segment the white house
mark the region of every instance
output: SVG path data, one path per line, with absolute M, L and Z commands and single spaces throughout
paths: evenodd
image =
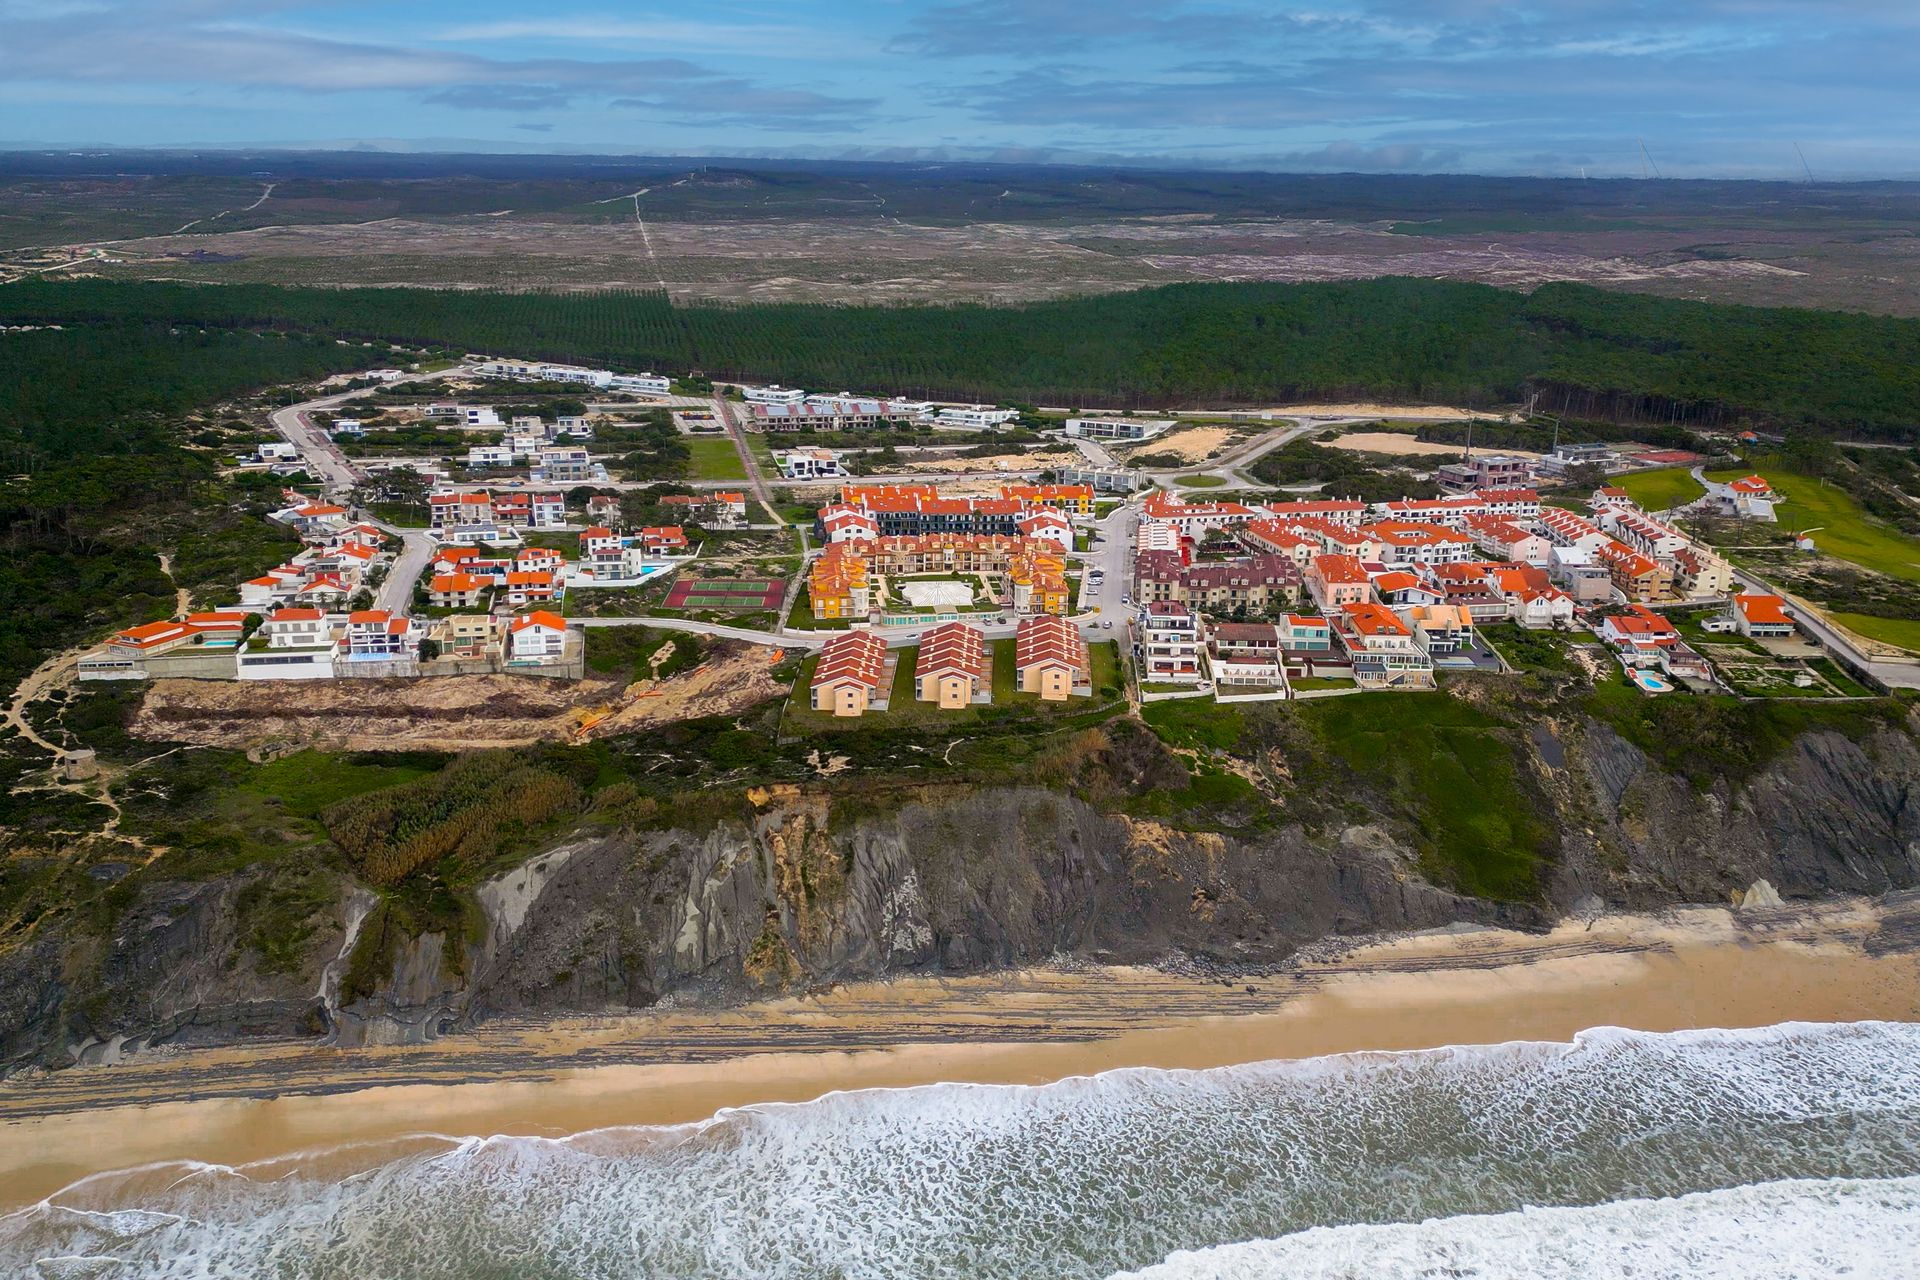
M 1149 439 L 1162 433 L 1175 425 L 1173 420 L 1089 418 L 1068 418 L 1065 425 L 1065 434 L 1071 437 L 1119 441 L 1137 441 Z
M 472 467 L 503 468 L 511 465 L 514 456 L 512 450 L 504 445 L 475 445 L 468 448 L 467 455 L 467 466 Z
M 607 386 L 612 390 L 654 395 L 667 395 L 671 389 L 671 379 L 665 376 L 648 372 L 636 375 L 620 374 L 612 374 Z
M 847 473 L 842 466 L 840 454 L 824 448 L 799 448 L 799 449 L 775 451 L 774 455 L 783 477 L 790 480 L 808 480 L 845 477 Z
M 299 457 L 298 449 L 294 444 L 284 441 L 267 441 L 257 445 L 255 451 L 256 460 L 263 463 L 270 463 L 296 461 Z
M 1795 620 L 1786 610 L 1786 601 L 1778 595 L 1768 594 L 1741 593 L 1733 596 L 1731 618 L 1738 633 L 1751 638 L 1790 638 L 1795 632 Z
M 566 621 L 558 615 L 542 609 L 515 616 L 509 627 L 509 661 L 516 664 L 542 664 L 561 660 L 565 655 Z
M 782 387 L 777 385 L 743 388 L 744 399 L 751 404 L 766 404 L 795 405 L 803 403 L 808 396 L 804 389 Z
M 939 426 L 972 429 L 991 429 L 1019 417 L 1016 409 L 1003 409 L 988 405 L 971 405 L 967 406 L 950 406 L 939 410 L 935 417 L 935 425 Z

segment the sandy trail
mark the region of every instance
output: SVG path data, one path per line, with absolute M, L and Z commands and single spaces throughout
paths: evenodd
M 1920 892 L 1861 900 L 1740 913 L 1714 907 L 1568 923 L 1543 936 L 1482 929 L 1419 935 L 1327 952 L 1279 974 L 1218 980 L 1139 969 L 1040 970 L 988 976 L 859 984 L 740 1008 L 487 1024 L 475 1032 L 419 1047 L 329 1051 L 302 1042 L 157 1055 L 0 1085 L 0 1201 L 26 1203 L 92 1171 L 186 1157 L 236 1165 L 349 1142 L 394 1143 L 409 1135 L 562 1134 L 611 1125 L 681 1123 L 728 1106 L 811 1099 L 831 1090 L 954 1081 L 1037 1083 L 1128 1066 L 1199 1068 L 1271 1059 L 1515 1040 L 1565 1040 L 1583 1029 L 1609 1024 L 1652 1031 L 1768 1025 L 1784 1021 L 1920 1020 Z

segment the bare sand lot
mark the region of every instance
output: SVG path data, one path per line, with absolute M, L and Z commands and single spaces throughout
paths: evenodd
M 1145 454 L 1175 454 L 1185 462 L 1194 463 L 1204 461 L 1215 451 L 1239 434 L 1232 429 L 1223 427 L 1191 427 L 1171 432 L 1161 437 L 1142 442 L 1130 452 L 1129 457 Z
M 1081 459 L 1075 451 L 1062 452 L 1010 453 L 983 457 L 946 457 L 926 459 L 907 463 L 898 470 L 907 473 L 949 473 L 953 474 L 1015 471 L 1041 469 L 1077 464 Z
M 705 664 L 662 681 L 629 684 L 618 678 L 592 675 L 581 681 L 490 675 L 306 682 L 161 680 L 152 683 L 130 729 L 138 737 L 236 749 L 280 741 L 336 750 L 473 750 L 632 731 L 654 725 L 741 710 L 782 692 L 769 673 L 774 649 L 732 641 L 714 642 Z
M 1332 447 L 1353 451 L 1385 455 L 1418 456 L 1459 455 L 1463 453 L 1463 445 L 1421 441 L 1408 434 L 1393 432 L 1356 432 L 1323 442 Z M 1521 458 L 1536 459 L 1543 455 L 1523 450 L 1501 449 L 1502 454 Z
M 696 1122 L 727 1106 L 810 1099 L 832 1090 L 956 1082 L 1031 1084 L 1125 1067 L 1199 1068 L 1274 1059 L 1523 1040 L 1563 1041 L 1588 1028 L 1612 1025 L 1651 1031 L 1764 1026 L 1786 1021 L 1920 1020 L 1920 893 L 1743 911 L 1712 907 L 1571 921 L 1543 935 L 1474 928 L 1328 945 L 1280 972 L 1227 979 L 1132 968 L 1062 969 L 847 985 L 747 1006 L 502 1023 L 419 1046 L 329 1050 L 305 1041 L 160 1054 L 0 1083 L 0 1207 L 27 1203 L 98 1170 L 189 1158 L 238 1167 L 324 1146 L 342 1173 L 390 1158 L 425 1135 L 560 1134 L 610 1126 Z

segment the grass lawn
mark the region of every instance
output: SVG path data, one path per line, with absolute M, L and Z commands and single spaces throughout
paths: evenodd
M 722 436 L 717 438 L 687 437 L 682 439 L 691 453 L 689 474 L 691 479 L 711 481 L 747 480 L 745 467 L 730 437 Z
M 1177 478 L 1176 482 L 1183 488 L 1210 488 L 1224 486 L 1228 481 L 1222 476 L 1204 474 Z
M 388 524 L 402 528 L 427 528 L 429 523 L 428 509 L 424 504 L 416 506 L 396 503 L 372 503 L 368 509 L 371 516 Z
M 1356 681 L 1350 678 L 1328 677 L 1291 677 L 1288 682 L 1291 688 L 1297 691 L 1311 691 L 1331 689 L 1343 689 L 1356 687 Z
M 1776 468 L 1767 468 L 1759 472 L 1786 501 L 1781 514 L 1781 526 L 1796 530 L 1813 530 L 1813 540 L 1820 551 L 1891 576 L 1920 583 L 1920 540 L 1904 535 L 1872 518 L 1843 490 L 1812 477 Z M 1748 473 L 1741 468 L 1708 474 L 1713 479 L 1732 479 Z M 1909 643 L 1918 638 L 1908 631 Z
M 1864 614 L 1835 612 L 1828 615 L 1837 624 L 1868 638 L 1915 652 L 1920 652 L 1920 620 L 1886 618 Z
M 1671 467 L 1625 474 L 1612 478 L 1611 483 L 1625 490 L 1645 511 L 1657 511 L 1684 504 L 1700 497 L 1704 491 L 1685 467 Z
M 396 763 L 381 762 L 378 758 L 303 750 L 255 767 L 245 779 L 244 788 L 277 799 L 287 812 L 303 817 L 313 817 L 332 804 L 352 796 L 414 780 L 436 771 L 429 764 L 398 756 Z

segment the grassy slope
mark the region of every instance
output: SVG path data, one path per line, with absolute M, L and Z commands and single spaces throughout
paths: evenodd
M 1702 495 L 1703 490 L 1684 466 L 1632 473 L 1614 478 L 1612 483 L 1625 490 L 1646 511 L 1659 511 L 1688 502 Z
M 1873 519 L 1843 490 L 1806 475 L 1771 467 L 1758 472 L 1787 500 L 1781 512 L 1781 524 L 1796 530 L 1815 530 L 1814 541 L 1821 551 L 1872 570 L 1911 581 L 1920 581 L 1920 542 Z M 1713 479 L 1736 478 L 1745 471 L 1708 472 Z
M 1833 621 L 1862 636 L 1915 652 L 1920 652 L 1920 620 L 1887 618 L 1848 612 L 1836 612 L 1828 615 Z

